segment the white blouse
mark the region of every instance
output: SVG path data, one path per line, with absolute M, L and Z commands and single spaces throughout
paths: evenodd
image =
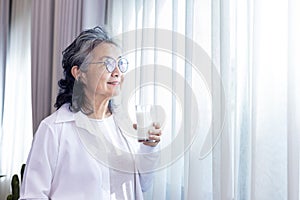
M 75 114 L 68 110 L 68 105 L 64 105 L 57 111 L 42 121 L 35 135 L 30 153 L 27 162 L 21 187 L 20 199 L 35 199 L 68 200 L 66 199 L 79 200 L 90 200 L 127 199 L 131 200 L 136 199 L 143 199 L 142 192 L 147 190 L 151 184 L 153 173 L 142 173 L 132 156 L 130 158 L 106 149 L 107 157 L 113 164 L 106 161 L 101 162 L 101 158 L 97 158 L 96 154 L 93 155 L 93 145 L 88 144 L 80 135 L 80 125 L 76 123 Z M 145 162 L 140 160 L 141 163 L 147 163 L 147 168 L 155 167 L 159 161 L 159 155 L 153 147 L 146 146 L 122 134 L 115 122 L 113 116 L 100 120 L 90 120 L 92 124 L 96 124 L 103 134 L 106 140 L 112 146 L 133 156 L 138 153 L 149 153 L 150 157 L 142 156 Z M 134 173 L 121 169 L 127 162 L 129 166 L 133 166 Z M 88 138 L 94 135 L 87 130 Z

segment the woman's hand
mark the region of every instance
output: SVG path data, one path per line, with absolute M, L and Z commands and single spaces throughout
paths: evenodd
M 148 135 L 149 133 L 149 141 L 144 141 L 143 144 L 149 146 L 153 147 L 158 146 L 156 145 L 160 142 L 161 138 L 161 134 L 162 134 L 160 127 L 161 128 L 160 124 L 156 123 L 153 123 L 154 130 L 153 128 L 153 130 L 149 130 Z
M 161 128 L 160 124 L 156 123 L 153 123 L 153 125 L 154 129 L 148 131 L 149 137 L 149 141 L 143 141 L 143 144 L 149 146 L 153 147 L 157 146 L 157 145 L 160 141 L 161 140 L 161 136 L 162 132 L 160 128 Z M 134 123 L 133 126 L 136 130 L 137 126 L 136 123 L 135 125 Z

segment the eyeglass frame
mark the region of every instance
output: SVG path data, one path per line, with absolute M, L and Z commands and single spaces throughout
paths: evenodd
M 122 56 L 118 57 L 118 59 L 117 60 L 113 58 L 108 56 L 105 56 L 100 59 L 106 58 L 105 59 L 105 61 L 92 62 L 86 63 L 89 64 L 105 64 L 105 65 L 107 72 L 112 73 L 116 68 L 116 64 L 118 64 L 118 69 L 119 67 L 120 72 L 124 73 L 128 70 L 128 66 L 129 62 L 128 61 L 125 57 L 120 57 Z M 127 65 L 127 67 L 125 71 L 123 71 L 121 70 L 119 62 L 122 60 L 125 60 Z M 114 68 L 110 71 L 108 67 L 107 60 L 113 60 L 114 62 Z

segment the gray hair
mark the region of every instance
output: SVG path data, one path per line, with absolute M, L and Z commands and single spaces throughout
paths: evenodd
M 110 43 L 118 46 L 117 43 L 112 40 L 104 29 L 104 28 L 98 26 L 94 28 L 82 31 L 76 39 L 62 52 L 63 56 L 62 62 L 62 66 L 64 70 L 64 77 L 58 83 L 60 89 L 56 99 L 56 102 L 54 106 L 58 109 L 64 104 L 69 103 L 70 105 L 70 111 L 75 112 L 81 111 L 86 114 L 91 114 L 93 111 L 86 101 L 86 96 L 84 92 L 84 85 L 80 80 L 75 80 L 71 72 L 72 66 L 77 66 L 83 71 L 87 71 L 87 64 L 90 59 L 91 53 L 95 47 L 102 43 Z M 109 107 L 110 109 L 111 102 L 109 102 Z

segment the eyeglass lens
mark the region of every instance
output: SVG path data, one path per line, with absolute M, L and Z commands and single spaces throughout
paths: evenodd
M 107 58 L 105 62 L 106 66 L 108 72 L 113 72 L 116 66 L 116 61 L 112 58 Z M 123 73 L 127 71 L 128 67 L 128 63 L 127 59 L 123 58 L 122 58 L 118 60 L 118 64 L 119 70 Z

